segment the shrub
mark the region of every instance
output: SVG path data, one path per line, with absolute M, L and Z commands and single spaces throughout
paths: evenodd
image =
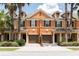
M 19 46 L 21 46 L 25 45 L 25 40 L 23 39 L 19 39 L 21 40 L 16 40 L 16 44 L 17 42 Z
M 16 47 L 20 46 L 17 44 L 19 43 L 14 42 L 13 41 L 11 46 Z
M 79 43 L 77 42 L 66 42 L 68 43 L 64 42 L 62 42 L 59 44 L 57 45 L 64 46 L 79 46 Z
M 15 42 L 10 42 L 4 41 L 6 42 L 1 42 L 0 45 L 2 47 L 18 47 L 19 45 Z

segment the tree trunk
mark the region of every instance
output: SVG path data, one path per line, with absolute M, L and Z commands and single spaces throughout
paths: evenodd
M 9 40 L 13 40 L 13 35 L 14 27 L 14 23 L 13 12 L 10 13 L 12 13 L 11 16 L 12 21 L 11 19 L 12 23 L 11 32 L 11 39 Z
M 21 39 L 20 34 L 20 25 L 21 19 L 20 15 L 22 10 L 20 9 L 22 9 L 20 5 L 19 7 L 19 13 L 18 24 L 18 39 L 19 41 Z
M 65 3 L 65 14 L 66 12 L 65 16 L 65 20 L 67 20 L 67 3 Z
M 67 3 L 65 3 L 65 15 L 66 27 L 66 32 L 67 30 Z

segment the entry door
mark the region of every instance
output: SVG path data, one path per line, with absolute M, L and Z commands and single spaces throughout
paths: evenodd
M 57 43 L 58 42 L 60 38 L 59 39 L 59 34 L 55 34 L 55 42 Z
M 22 34 L 22 40 L 23 38 L 26 42 L 26 34 Z

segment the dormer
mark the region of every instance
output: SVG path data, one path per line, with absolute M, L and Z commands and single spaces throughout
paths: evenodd
M 69 12 L 65 12 L 67 13 L 64 13 L 60 16 L 65 19 L 66 17 L 68 21 L 69 20 L 71 19 L 71 13 Z M 76 17 L 73 16 L 72 20 L 76 20 Z
M 21 12 L 20 15 L 21 19 L 25 19 L 26 15 L 27 16 L 25 12 Z
M 57 11 L 55 12 L 54 12 L 52 16 L 55 18 L 60 18 L 60 13 L 61 12 Z
M 66 18 L 69 19 L 70 17 L 70 12 L 66 12 L 61 15 L 62 18 Z

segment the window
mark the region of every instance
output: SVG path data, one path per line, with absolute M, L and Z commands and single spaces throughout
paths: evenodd
M 70 22 L 68 20 L 67 22 L 67 27 L 71 26 L 70 25 Z
M 56 23 L 56 27 L 62 27 L 62 21 L 58 21 L 57 19 Z
M 51 21 L 49 20 L 44 20 L 44 26 L 47 27 L 51 26 Z
M 70 27 L 70 21 L 67 21 L 67 27 Z M 72 27 L 74 27 L 74 21 L 72 21 L 71 25 L 72 23 Z
M 72 21 L 72 27 L 74 27 L 74 21 Z
M 36 27 L 37 25 L 37 21 L 35 20 L 31 20 L 30 23 L 31 28 L 32 27 Z
M 24 27 L 25 25 L 25 21 L 20 21 L 20 27 Z

